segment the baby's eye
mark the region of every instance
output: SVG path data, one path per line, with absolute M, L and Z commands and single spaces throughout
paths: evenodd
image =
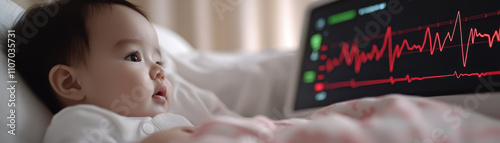
M 135 52 L 125 57 L 125 61 L 126 60 L 134 62 L 140 62 L 141 60 L 141 59 L 138 52 Z

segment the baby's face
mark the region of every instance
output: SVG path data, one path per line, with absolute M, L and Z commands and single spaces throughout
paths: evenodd
M 78 66 L 78 71 L 79 83 L 85 95 L 84 103 L 100 106 L 125 116 L 153 116 L 159 113 L 168 112 L 169 100 L 172 96 L 172 84 L 165 78 L 163 68 L 161 65 L 161 57 L 158 47 L 158 40 L 154 29 L 147 19 L 133 9 L 120 5 L 112 4 L 110 8 L 105 6 L 90 16 L 86 21 L 86 26 L 90 51 L 87 58 L 85 66 Z

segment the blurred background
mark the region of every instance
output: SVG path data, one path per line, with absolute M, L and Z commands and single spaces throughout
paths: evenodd
M 175 31 L 187 40 L 194 48 L 202 51 L 233 52 L 253 53 L 271 50 L 294 50 L 298 48 L 303 20 L 304 13 L 309 3 L 316 0 L 128 0 L 141 7 L 147 14 L 152 22 Z M 28 7 L 35 2 L 39 2 L 41 0 L 12 0 L 23 7 Z

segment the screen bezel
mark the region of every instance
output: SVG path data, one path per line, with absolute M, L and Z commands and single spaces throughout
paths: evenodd
M 297 50 L 297 54 L 294 63 L 298 63 L 293 66 L 292 75 L 290 82 L 287 94 L 284 111 L 285 116 L 290 117 L 304 117 L 312 113 L 316 110 L 320 109 L 322 107 L 308 108 L 310 109 L 295 110 L 294 108 L 296 101 L 296 94 L 299 82 L 298 78 L 300 73 L 301 67 L 301 62 L 303 58 L 305 49 L 305 45 L 307 41 L 307 35 L 310 24 L 311 19 L 311 15 L 314 10 L 323 6 L 333 3 L 338 2 L 338 0 L 324 0 L 320 1 L 314 2 L 307 6 L 306 12 L 304 16 L 301 35 L 300 46 Z

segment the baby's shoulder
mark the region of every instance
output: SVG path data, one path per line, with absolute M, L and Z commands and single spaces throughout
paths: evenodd
M 140 125 L 144 122 L 147 117 L 141 118 L 125 117 L 100 107 L 92 105 L 76 105 L 74 106 L 67 107 L 56 114 L 53 118 L 46 131 L 44 142 L 51 142 L 60 143 L 68 140 L 79 141 L 88 141 L 90 142 L 98 140 L 108 142 L 136 142 L 148 135 L 146 134 L 137 134 L 137 130 L 140 130 Z
M 109 118 L 110 117 L 118 117 L 122 115 L 120 115 L 108 110 L 94 105 L 84 104 L 79 104 L 81 105 L 76 105 L 67 107 L 55 114 L 52 120 L 56 120 L 62 118 L 74 117 L 85 118 L 94 118 L 104 116 Z

